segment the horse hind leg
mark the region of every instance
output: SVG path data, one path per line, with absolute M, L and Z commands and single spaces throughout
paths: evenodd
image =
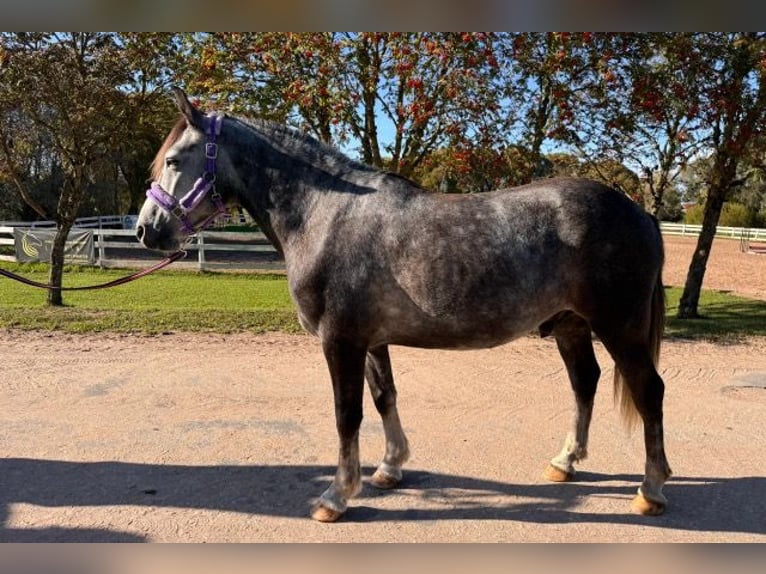
M 662 491 L 664 484 L 672 474 L 664 449 L 663 413 L 664 383 L 657 371 L 655 364 L 659 349 L 655 342 L 647 341 L 642 337 L 637 338 L 628 333 L 616 336 L 600 336 L 615 361 L 615 387 L 616 397 L 620 397 L 623 417 L 628 425 L 639 418 L 643 423 L 646 458 L 644 478 L 637 494 L 631 504 L 631 510 L 636 513 L 647 515 L 658 515 L 663 513 L 668 502 Z
M 568 434 L 560 453 L 551 460 L 543 475 L 545 479 L 556 482 L 563 482 L 572 480 L 575 474 L 574 463 L 586 459 L 589 428 L 591 420 L 594 398 L 600 374 L 600 369 L 594 354 L 590 327 L 585 320 L 571 313 L 567 313 L 551 327 L 561 356 L 564 361 L 575 397 L 575 416 L 572 430 Z
M 385 452 L 383 460 L 371 478 L 371 485 L 381 489 L 391 489 L 398 485 L 402 477 L 401 467 L 408 460 L 410 452 L 408 443 L 399 418 L 396 402 L 397 394 L 394 383 L 389 354 L 387 346 L 381 346 L 369 351 L 367 355 L 365 374 L 376 408 L 382 419 L 385 437 Z

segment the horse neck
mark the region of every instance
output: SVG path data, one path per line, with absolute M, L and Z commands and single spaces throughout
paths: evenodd
M 241 182 L 239 194 L 241 204 L 254 218 L 271 241 L 283 254 L 296 239 L 306 234 L 308 222 L 313 217 L 316 204 L 321 202 L 322 220 L 333 221 L 333 214 L 343 210 L 356 196 L 372 191 L 357 182 L 378 174 L 374 170 L 351 160 L 305 136 L 263 124 L 263 128 L 242 122 L 240 126 L 242 141 L 236 162 Z

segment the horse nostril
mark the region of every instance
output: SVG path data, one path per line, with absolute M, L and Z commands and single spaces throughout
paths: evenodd
M 145 229 L 143 225 L 138 225 L 136 228 L 136 236 L 138 240 L 138 241 L 142 241 L 144 237 L 145 233 Z

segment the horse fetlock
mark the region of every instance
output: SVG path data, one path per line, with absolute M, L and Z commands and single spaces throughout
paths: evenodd
M 575 469 L 572 463 L 578 460 L 574 454 L 575 453 L 563 452 L 550 460 L 549 468 L 556 469 L 568 474 L 574 475 Z
M 338 495 L 338 497 L 345 501 L 355 497 L 361 492 L 362 488 L 361 472 L 356 472 L 351 480 L 341 483 L 334 483 L 331 488 L 333 488 Z
M 577 445 L 578 446 L 573 453 L 574 462 L 579 462 L 584 460 L 588 457 L 588 452 L 586 447 Z
M 672 476 L 672 471 L 666 460 L 663 460 L 659 463 L 649 463 L 646 467 L 646 479 L 654 483 L 663 484 Z
M 410 459 L 410 451 L 408 443 L 406 439 L 401 443 L 396 444 L 392 443 L 387 444 L 386 453 L 383 464 L 390 466 L 401 466 Z

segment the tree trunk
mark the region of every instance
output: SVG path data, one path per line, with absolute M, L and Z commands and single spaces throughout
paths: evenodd
M 698 306 L 702 285 L 707 263 L 718 223 L 726 195 L 726 188 L 720 186 L 711 187 L 705 206 L 702 229 L 691 261 L 679 307 L 677 317 L 681 319 L 695 318 L 699 317 Z
M 49 280 L 49 284 L 53 286 L 61 287 L 63 280 L 63 272 L 66 240 L 72 225 L 69 223 L 64 225 L 60 225 L 54 238 L 53 245 L 51 251 L 51 263 Z M 47 303 L 51 306 L 63 306 L 62 291 L 59 289 L 48 289 Z

